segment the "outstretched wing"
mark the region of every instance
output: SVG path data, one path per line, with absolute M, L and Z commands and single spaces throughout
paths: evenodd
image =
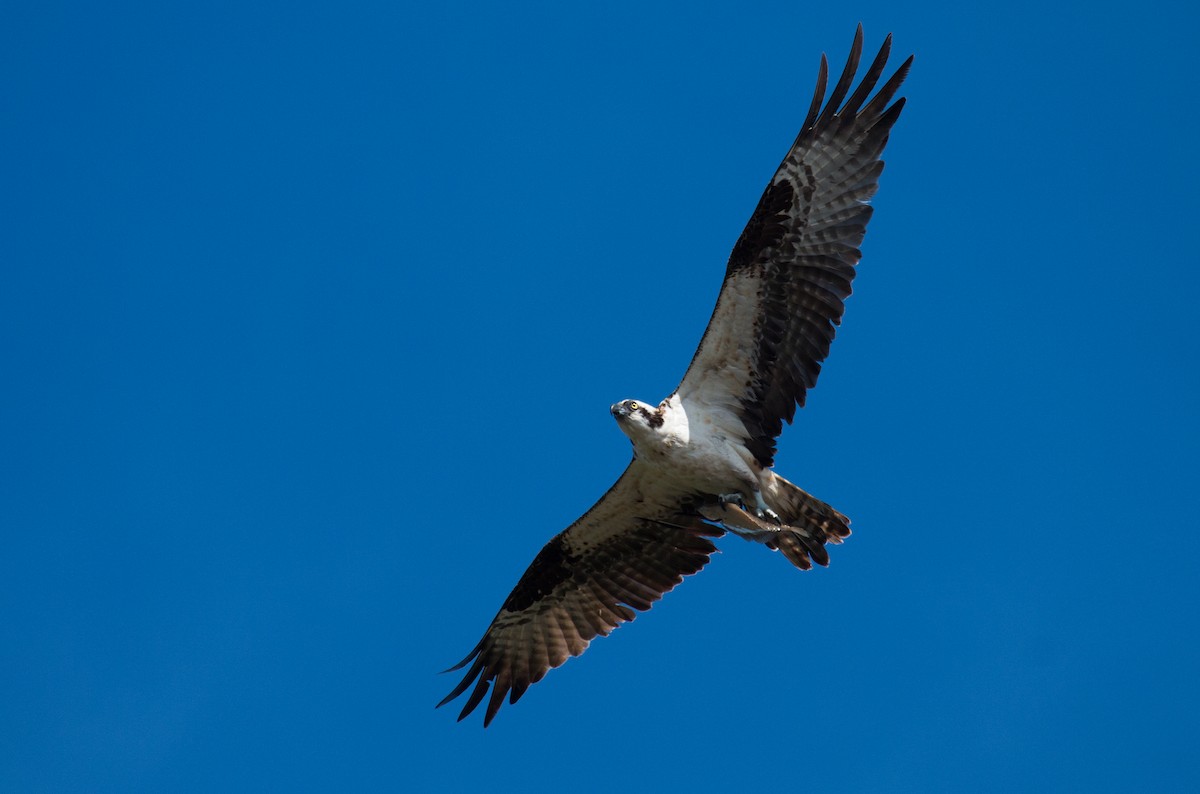
M 891 46 L 890 34 L 854 93 L 846 99 L 857 71 L 862 48 L 862 29 L 859 25 L 845 70 L 823 108 L 828 68 L 822 55 L 816 90 L 804 126 L 771 181 L 732 252 L 715 310 L 696 354 L 677 392 L 685 402 L 734 408 L 746 429 L 745 446 L 765 468 L 771 466 L 783 421 L 792 422 L 797 404 L 804 405 L 807 390 L 813 387 L 841 319 L 872 208 L 866 202 L 876 192 L 883 167 L 881 155 L 904 104 L 903 97 L 888 106 L 907 73 L 913 58 L 906 60 L 868 103 L 867 99 L 884 70 Z
M 514 704 L 532 683 L 540 681 L 547 671 L 582 653 L 596 635 L 604 636 L 651 605 L 681 582 L 684 576 L 700 571 L 716 548 L 708 538 L 724 534 L 688 509 L 685 495 L 664 494 L 643 477 L 643 465 L 635 460 L 608 493 L 586 514 L 544 546 L 518 582 L 478 644 L 452 671 L 472 663 L 462 680 L 438 707 L 462 695 L 474 682 L 474 687 L 460 714 L 459 721 L 475 710 L 492 686 L 484 719 L 485 727 L 491 722 L 507 695 Z

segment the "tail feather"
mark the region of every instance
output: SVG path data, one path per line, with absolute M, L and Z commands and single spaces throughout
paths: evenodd
M 775 535 L 765 542 L 768 547 L 779 550 L 789 561 L 802 570 L 809 570 L 814 562 L 824 567 L 830 563 L 825 544 L 840 544 L 850 533 L 849 520 L 846 516 L 787 480 L 776 475 L 763 497 L 780 517 L 783 524 Z
M 709 503 L 698 508 L 703 517 L 748 540 L 756 541 L 781 552 L 792 564 L 803 570 L 811 569 L 814 562 L 826 567 L 830 560 L 825 544 L 839 544 L 850 534 L 849 519 L 843 514 L 784 479 L 776 475 L 763 495 L 768 505 L 780 518 L 780 524 L 760 518 L 738 505 L 724 501 Z

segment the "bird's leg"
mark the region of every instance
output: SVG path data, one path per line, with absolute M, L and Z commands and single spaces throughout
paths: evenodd
M 758 518 L 772 522 L 777 525 L 782 525 L 781 519 L 766 503 L 762 496 L 761 491 L 755 490 L 755 496 L 757 504 L 755 511 Z
M 761 491 L 754 489 L 756 506 L 752 511 L 747 508 L 744 497 L 739 491 L 727 494 L 718 494 L 718 500 L 721 505 L 733 504 L 746 511 L 751 512 L 758 518 L 778 525 L 782 525 L 781 519 L 766 503 L 762 496 Z
M 743 496 L 739 491 L 726 494 L 718 494 L 718 500 L 721 505 L 729 504 L 733 504 L 744 509 L 745 505 Z

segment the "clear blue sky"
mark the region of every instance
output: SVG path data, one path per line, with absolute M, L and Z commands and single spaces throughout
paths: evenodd
M 745 4 L 273 4 L 24 4 L 8 8 L 0 34 L 0 623 L 0 791 L 788 790 L 1196 790 L 1200 664 L 1197 499 L 1199 409 L 1195 12 L 1176 4 L 771 3 Z M 805 573 L 734 537 L 701 575 L 529 691 L 488 729 L 433 706 L 455 682 L 436 673 L 468 652 L 536 550 L 606 490 L 630 455 L 606 408 L 625 396 L 657 401 L 674 389 L 704 329 L 730 248 L 804 116 L 822 50 L 840 67 L 860 19 L 871 51 L 892 30 L 898 56 L 917 54 L 845 322 L 816 391 L 780 444 L 779 470 L 853 517 L 854 534 L 827 569 Z

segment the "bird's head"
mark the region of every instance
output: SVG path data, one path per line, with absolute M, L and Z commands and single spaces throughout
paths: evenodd
M 636 400 L 624 400 L 611 406 L 610 411 L 616 420 L 619 427 L 635 444 L 641 439 L 654 435 L 657 429 L 662 426 L 664 420 L 662 407 L 654 407 Z

